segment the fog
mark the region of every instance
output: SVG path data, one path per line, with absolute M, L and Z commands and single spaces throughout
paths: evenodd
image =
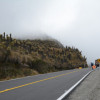
M 7 33 L 12 33 L 13 37 L 20 38 L 39 38 L 39 37 L 43 39 L 44 38 L 49 36 L 60 41 L 64 46 L 68 45 L 69 46 L 73 46 L 77 48 L 81 51 L 83 52 L 81 53 L 87 57 L 87 59 L 88 63 L 93 62 L 94 62 L 95 59 L 100 58 L 100 49 L 99 45 L 100 39 L 99 41 L 100 33 L 100 28 L 99 30 L 100 24 L 100 12 L 99 14 L 100 6 L 100 1 L 98 0 L 0 0 L 0 33 L 6 32 Z

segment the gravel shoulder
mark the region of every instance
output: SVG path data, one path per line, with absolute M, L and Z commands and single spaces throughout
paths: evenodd
M 72 93 L 71 93 L 67 99 L 64 100 L 100 100 L 100 68 L 99 68 L 95 70 L 79 85 Z

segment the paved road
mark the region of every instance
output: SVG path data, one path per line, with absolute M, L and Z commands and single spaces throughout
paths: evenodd
M 88 72 L 91 70 L 88 68 L 84 69 L 82 69 L 78 70 L 78 69 L 63 71 L 46 74 L 44 74 L 28 77 L 22 78 L 20 79 L 12 80 L 1 82 L 0 83 L 0 100 L 56 100 L 58 98 L 67 90 L 73 85 L 80 79 Z

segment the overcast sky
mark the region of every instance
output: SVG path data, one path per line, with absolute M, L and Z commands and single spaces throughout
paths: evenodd
M 32 37 L 31 38 L 38 35 L 46 34 L 54 38 L 59 40 L 60 42 L 64 44 L 64 46 L 68 45 L 69 46 L 73 46 L 79 49 L 87 58 L 88 63 L 93 62 L 94 62 L 95 59 L 100 58 L 100 45 L 99 47 L 100 39 L 100 0 L 0 0 L 0 33 L 6 32 L 7 33 L 12 33 L 14 37 L 22 37 L 24 34 L 24 38 L 26 36 Z

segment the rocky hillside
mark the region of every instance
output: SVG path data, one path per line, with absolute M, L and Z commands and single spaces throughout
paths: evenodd
M 81 53 L 77 48 L 66 47 L 68 46 L 64 47 L 59 41 L 55 40 L 35 40 L 23 40 L 13 39 L 11 35 L 12 34 L 8 35 L 5 36 L 5 33 L 1 34 L 0 35 L 0 79 L 7 79 L 11 78 L 20 77 L 24 76 L 37 74 L 40 73 L 44 73 L 56 71 L 71 69 L 80 67 L 87 67 L 87 65 L 86 58 L 81 56 L 83 55 Z

